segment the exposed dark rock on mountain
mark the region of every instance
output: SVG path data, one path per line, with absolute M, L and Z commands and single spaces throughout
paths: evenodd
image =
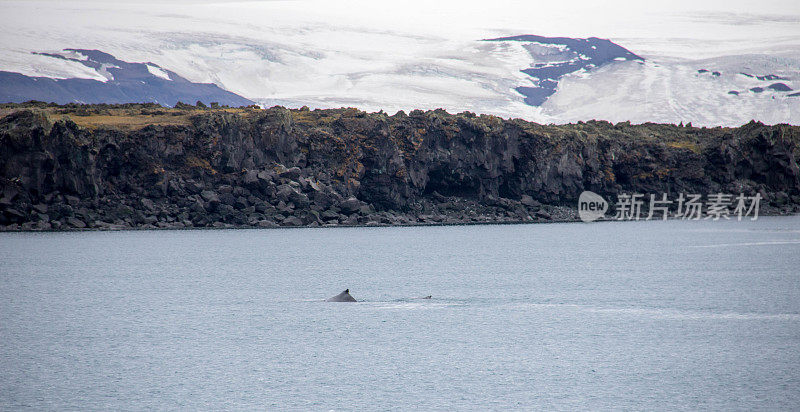
M 767 75 L 761 76 L 757 76 L 755 77 L 759 80 L 765 81 L 774 80 L 788 80 L 785 78 L 780 76 L 769 74 Z
M 699 69 L 698 72 L 700 74 L 706 73 L 710 73 L 712 76 L 719 77 L 721 76 L 721 72 L 717 71 L 712 71 L 705 69 Z M 742 73 L 743 74 L 746 76 L 750 77 L 754 77 L 748 74 Z
M 503 42 L 512 41 L 525 43 L 525 47 L 535 62 L 533 67 L 520 70 L 533 78 L 534 87 L 522 86 L 515 88 L 519 93 L 525 96 L 525 103 L 534 106 L 539 106 L 546 101 L 548 97 L 555 93 L 559 79 L 565 75 L 580 70 L 590 70 L 615 61 L 624 60 L 636 60 L 643 61 L 644 59 L 624 48 L 608 40 L 594 37 L 586 38 L 549 37 L 534 35 L 520 35 L 514 36 L 490 39 L 484 41 Z
M 769 84 L 768 88 L 776 91 L 791 91 L 794 90 L 790 88 L 790 87 L 783 83 L 775 83 L 770 85 Z
M 152 63 L 131 63 L 122 61 L 109 54 L 97 50 L 67 49 L 68 55 L 52 53 L 38 53 L 57 59 L 69 60 L 93 69 L 99 74 L 106 77 L 107 81 L 80 78 L 58 79 L 43 77 L 32 77 L 12 72 L 0 71 L 0 102 L 20 102 L 35 100 L 64 104 L 69 103 L 112 103 L 151 102 L 163 105 L 174 106 L 178 101 L 191 102 L 201 101 L 208 105 L 212 102 L 235 107 L 254 104 L 252 101 L 222 89 L 214 84 L 193 83 L 171 71 L 162 68 Z
M 781 80 L 788 80 L 785 78 L 777 75 L 769 74 L 761 76 L 749 74 L 750 73 L 740 72 L 739 74 L 743 75 L 750 78 L 755 78 L 762 81 Z
M 762 209 L 778 213 L 796 212 L 800 201 L 800 172 L 797 162 L 800 126 L 768 126 L 753 122 L 739 128 L 706 129 L 669 125 L 590 122 L 555 127 L 468 113 L 452 115 L 440 110 L 390 116 L 349 109 L 307 111 L 276 107 L 266 110 L 180 110 L 131 105 L 114 107 L 104 106 L 39 107 L 6 105 L 0 112 L 0 226 L 6 230 L 31 229 L 164 227 L 250 227 L 515 222 L 574 219 L 576 199 L 583 190 L 591 190 L 613 200 L 619 192 L 658 193 L 759 193 L 766 198 Z M 153 124 L 141 127 L 140 117 Z

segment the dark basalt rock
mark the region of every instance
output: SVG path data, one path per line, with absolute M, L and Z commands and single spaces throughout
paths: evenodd
M 280 177 L 292 180 L 296 180 L 300 177 L 301 173 L 301 171 L 299 167 L 294 167 L 287 169 L 279 174 Z
M 339 207 L 343 213 L 350 214 L 354 213 L 360 210 L 363 203 L 354 197 L 351 197 L 346 200 L 340 203 Z
M 0 118 L 0 230 L 94 228 L 271 227 L 528 222 L 575 219 L 575 205 L 581 192 L 588 189 L 612 200 L 619 193 L 761 193 L 766 199 L 761 211 L 794 211 L 800 202 L 800 173 L 797 162 L 800 127 L 784 125 L 768 126 L 753 122 L 738 128 L 702 128 L 652 124 L 635 125 L 594 121 L 554 127 L 469 113 L 452 115 L 440 110 L 391 116 L 348 109 L 293 111 L 278 107 L 242 115 L 210 110 L 181 126 L 149 126 L 131 131 L 112 127 L 82 128 L 68 119 L 55 120 L 25 105 Z
M 294 216 L 289 216 L 283 220 L 281 224 L 285 226 L 301 226 L 303 225 L 303 221 L 298 218 Z

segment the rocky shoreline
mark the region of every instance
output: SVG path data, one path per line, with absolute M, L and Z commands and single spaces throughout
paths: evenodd
M 49 105 L 32 103 L 0 107 L 0 231 L 34 230 L 238 228 L 427 225 L 575 221 L 577 199 L 582 190 L 591 190 L 613 200 L 620 193 L 758 193 L 764 198 L 761 214 L 791 214 L 800 212 L 800 173 L 797 162 L 800 143 L 800 127 L 785 125 L 769 126 L 754 122 L 738 128 L 695 128 L 688 126 L 594 122 L 548 126 L 469 113 L 449 114 L 441 110 L 404 114 L 365 113 L 354 109 L 309 110 L 187 107 L 172 110 L 153 105 Z
M 0 199 L 0 207 L 6 206 L 4 213 L 8 216 L 26 217 L 27 221 L 0 227 L 4 231 L 24 231 L 165 229 L 314 227 L 405 226 L 565 222 L 578 220 L 575 209 L 562 206 L 542 205 L 530 201 L 528 205 L 499 198 L 493 207 L 473 201 L 433 194 L 435 201 L 424 199 L 413 206 L 424 213 L 406 213 L 399 211 L 377 211 L 374 206 L 353 197 L 343 198 L 316 182 L 302 178 L 280 177 L 280 174 L 261 171 L 261 179 L 242 186 L 221 185 L 215 189 L 206 189 L 193 181 L 184 182 L 188 191 L 193 193 L 173 202 L 169 198 L 153 199 L 146 197 L 95 201 L 57 193 L 43 202 L 31 205 L 29 214 L 18 213 L 10 202 Z M 264 201 L 247 187 L 259 186 L 275 189 L 275 205 Z M 14 198 L 12 190 L 3 192 L 5 199 Z M 298 170 L 294 168 L 285 171 L 283 175 L 294 175 Z M 327 209 L 319 206 L 330 203 Z

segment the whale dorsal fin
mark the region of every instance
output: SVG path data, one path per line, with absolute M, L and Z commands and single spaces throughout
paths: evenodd
M 347 289 L 335 296 L 328 299 L 327 300 L 327 301 L 332 302 L 356 302 L 355 298 L 352 297 L 349 293 L 349 289 Z

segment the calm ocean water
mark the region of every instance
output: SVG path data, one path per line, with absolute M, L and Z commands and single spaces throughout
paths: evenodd
M 0 244 L 0 410 L 143 409 L 379 410 L 394 409 L 796 409 L 800 406 L 800 217 L 763 217 L 756 222 L 656 222 L 439 227 L 47 233 L 2 233 Z M 361 302 L 353 304 L 322 302 L 346 288 Z M 413 298 L 432 294 L 431 301 Z

